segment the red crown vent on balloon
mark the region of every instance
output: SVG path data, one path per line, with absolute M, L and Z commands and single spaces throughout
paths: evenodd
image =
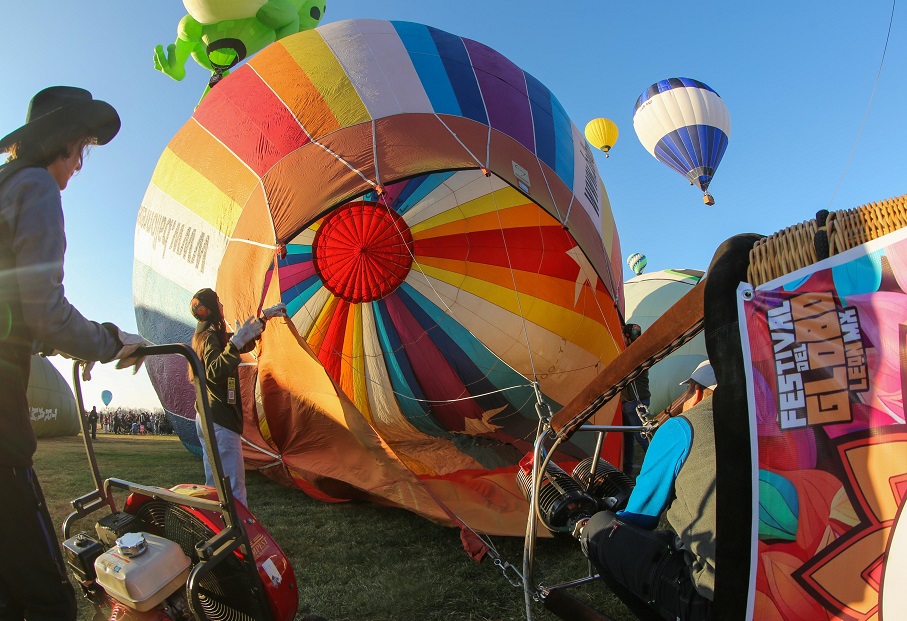
M 338 297 L 352 303 L 361 303 L 383 298 L 396 290 L 405 279 L 411 268 L 413 259 L 413 239 L 408 227 L 401 216 L 382 204 L 360 201 L 347 204 L 326 216 L 312 242 L 314 266 L 326 288 Z

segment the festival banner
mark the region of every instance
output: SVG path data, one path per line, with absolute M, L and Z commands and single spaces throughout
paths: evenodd
M 907 428 L 903 400 L 907 379 L 907 229 L 903 229 L 755 288 L 743 283 L 737 293 L 746 372 L 751 430 L 756 469 L 753 474 L 754 516 L 749 618 L 764 620 L 887 620 L 903 618 L 907 607 L 907 518 L 903 512 L 907 495 Z

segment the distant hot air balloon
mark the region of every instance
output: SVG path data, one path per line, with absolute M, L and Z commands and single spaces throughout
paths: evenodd
M 107 406 L 111 403 L 112 399 L 112 395 L 111 391 L 107 390 L 103 390 L 101 397 L 103 402 L 105 406 Z
M 636 102 L 633 122 L 638 138 L 645 148 L 656 158 L 688 178 L 692 184 L 697 184 L 704 193 L 703 200 L 708 206 L 714 204 L 714 200 L 707 190 L 726 149 L 731 129 L 728 109 L 715 91 L 703 83 L 689 78 L 670 78 L 656 83 L 645 90 Z
M 610 120 L 605 118 L 597 118 L 588 122 L 585 127 L 584 132 L 586 139 L 595 147 L 603 151 L 607 158 L 610 150 L 616 142 L 618 138 L 619 132 L 616 124 Z
M 640 253 L 633 253 L 627 257 L 627 264 L 636 275 L 642 274 L 647 264 L 647 257 Z

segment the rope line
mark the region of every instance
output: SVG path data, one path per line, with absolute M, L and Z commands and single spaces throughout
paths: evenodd
M 828 205 L 828 209 L 830 210 L 855 154 L 856 149 L 861 137 L 870 112 L 880 79 L 889 41 L 896 4 L 896 0 L 892 0 L 892 6 L 890 18 L 881 60 L 869 102 L 852 149 L 844 169 Z

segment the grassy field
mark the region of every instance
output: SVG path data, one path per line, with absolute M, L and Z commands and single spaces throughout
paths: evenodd
M 514 621 L 527 619 L 522 589 L 511 585 L 489 559 L 476 564 L 462 549 L 457 529 L 438 526 L 410 512 L 362 503 L 326 504 L 311 499 L 303 493 L 285 488 L 254 471 L 246 474 L 250 508 L 289 556 L 301 589 L 298 619 L 307 613 L 320 615 L 331 621 L 418 621 L 427 620 Z M 116 477 L 138 483 L 169 487 L 179 483 L 204 482 L 201 460 L 187 452 L 175 436 L 117 436 L 100 434 L 95 447 L 102 477 Z M 55 523 L 59 526 L 70 511 L 69 501 L 93 489 L 81 436 L 40 440 L 35 465 Z M 586 563 L 575 540 L 543 539 L 536 546 L 535 581 L 550 585 L 587 575 Z M 598 582 L 569 590 L 572 595 L 590 604 L 615 621 L 628 621 L 634 617 Z M 521 569 L 523 545 L 522 538 L 497 537 L 492 541 L 503 558 Z M 538 621 L 553 621 L 559 618 L 534 602 L 531 615 Z M 80 620 L 91 619 L 90 606 L 82 605 Z M 94 522 L 84 521 L 75 530 L 93 530 Z

